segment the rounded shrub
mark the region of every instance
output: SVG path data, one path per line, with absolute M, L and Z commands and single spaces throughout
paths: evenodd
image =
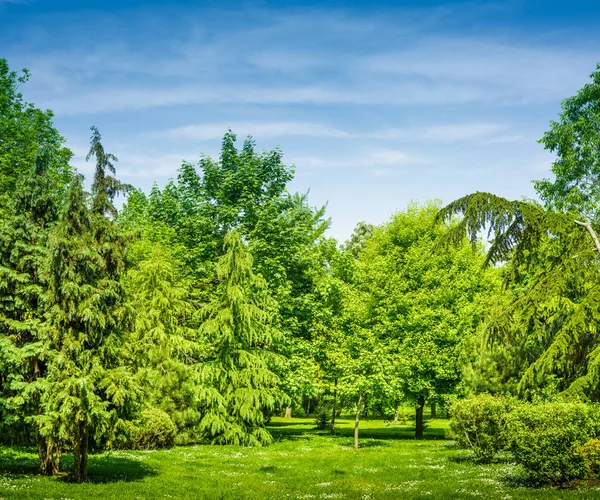
M 146 408 L 143 412 L 137 429 L 134 436 L 134 447 L 144 449 L 158 449 L 173 446 L 177 432 L 176 427 L 168 414 L 162 410 L 157 408 Z
M 532 478 L 538 481 L 547 481 L 559 485 L 568 484 L 571 479 L 586 477 L 586 463 L 580 447 L 598 434 L 598 410 L 596 406 L 579 403 L 554 402 L 543 404 L 525 404 L 518 406 L 508 417 L 508 428 L 510 435 L 510 447 L 516 462 L 522 465 Z
M 464 448 L 471 449 L 479 461 L 490 462 L 498 453 L 506 448 L 508 444 L 507 425 L 508 414 L 512 411 L 515 405 L 515 399 L 484 394 L 475 397 L 454 401 L 449 410 L 451 418 L 451 428 L 459 445 Z

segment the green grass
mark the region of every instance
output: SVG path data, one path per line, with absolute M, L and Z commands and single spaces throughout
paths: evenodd
M 519 468 L 507 462 L 490 465 L 478 465 L 471 460 L 469 452 L 457 449 L 451 441 L 442 439 L 448 424 L 446 420 L 432 420 L 426 431 L 426 439 L 421 441 L 411 439 L 412 429 L 406 425 L 388 426 L 381 420 L 361 421 L 361 450 L 353 450 L 352 443 L 353 422 L 349 417 L 338 421 L 338 436 L 334 438 L 313 430 L 313 419 L 291 419 L 275 418 L 270 428 L 277 442 L 268 447 L 251 449 L 229 446 L 191 446 L 151 452 L 119 451 L 90 456 L 90 483 L 73 485 L 65 478 L 44 478 L 36 475 L 37 462 L 35 453 L 10 448 L 0 448 L 0 499 L 109 499 L 184 498 L 319 499 L 334 498 L 357 499 L 406 499 L 415 498 L 448 499 L 480 497 L 486 499 L 600 498 L 600 489 L 593 489 L 583 484 L 576 490 L 538 489 L 527 487 Z M 70 466 L 67 456 L 65 466 Z

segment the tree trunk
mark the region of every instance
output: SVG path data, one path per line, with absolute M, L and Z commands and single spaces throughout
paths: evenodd
M 288 407 L 287 407 L 285 411 L 285 418 L 292 418 L 292 408 Z
M 399 406 L 397 406 L 395 407 L 394 418 L 393 423 L 396 424 L 398 423 L 399 415 Z
M 333 405 L 331 421 L 330 433 L 332 436 L 335 435 L 335 426 L 337 399 L 337 388 L 338 380 L 336 377 L 334 385 L 333 400 Z
M 88 431 L 86 427 L 82 428 L 81 453 L 81 463 L 80 465 L 81 469 L 80 476 L 82 482 L 87 481 L 88 477 L 88 448 L 89 442 Z
M 415 435 L 416 439 L 423 439 L 423 413 L 425 401 L 423 396 L 419 396 L 417 400 L 416 413 L 416 422 Z
M 354 448 L 357 449 L 359 448 L 359 440 L 358 442 L 359 434 L 359 423 L 363 400 L 363 393 L 360 393 L 359 400 L 358 399 L 356 414 L 354 432 Z
M 81 482 L 81 439 L 80 430 L 77 425 L 75 429 L 75 434 L 73 442 L 73 455 L 74 465 L 73 476 L 74 482 L 79 483 Z
M 309 396 L 307 403 L 306 414 L 308 417 L 310 414 L 310 412 L 311 400 Z
M 37 437 L 37 443 L 38 453 L 40 464 L 40 471 L 42 475 L 48 476 L 53 475 L 52 449 L 51 445 L 41 436 L 39 434 Z
M 430 415 L 431 419 L 433 419 L 437 418 L 437 411 L 436 402 L 432 402 L 431 405 L 431 410 Z

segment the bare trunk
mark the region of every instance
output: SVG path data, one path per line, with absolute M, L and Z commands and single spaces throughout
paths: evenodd
M 416 422 L 415 435 L 416 439 L 423 439 L 423 413 L 425 401 L 423 396 L 419 396 L 417 401 L 416 412 Z
M 363 393 L 360 393 L 359 400 L 358 399 L 356 414 L 354 432 L 354 448 L 357 449 L 359 448 L 359 440 L 358 442 L 359 434 L 359 427 L 360 415 L 362 407 L 363 399 Z
M 88 447 L 89 443 L 88 432 L 87 428 L 84 427 L 82 430 L 81 453 L 81 463 L 80 465 L 81 469 L 80 476 L 82 481 L 87 481 L 88 477 Z
M 433 419 L 437 418 L 437 407 L 435 402 L 432 402 L 430 408 L 431 409 L 430 414 L 431 418 Z
M 396 424 L 398 423 L 399 415 L 399 406 L 396 406 L 394 414 L 394 418 L 393 423 Z
M 308 398 L 306 411 L 306 415 L 309 416 L 310 414 L 311 399 L 309 398 Z
M 288 407 L 287 406 L 285 413 L 285 418 L 292 418 L 292 408 Z
M 80 429 L 76 426 L 74 439 L 73 442 L 73 457 L 74 463 L 73 478 L 76 483 L 81 483 L 81 440 Z
M 338 382 L 337 377 L 335 380 L 333 396 L 333 406 L 331 419 L 331 423 L 330 432 L 332 436 L 335 435 L 335 426 L 337 399 L 337 386 Z

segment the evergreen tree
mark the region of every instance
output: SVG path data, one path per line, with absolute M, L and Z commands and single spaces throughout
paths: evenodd
M 50 354 L 47 339 L 45 317 L 46 307 L 45 294 L 47 286 L 43 271 L 47 255 L 48 232 L 57 219 L 59 208 L 54 181 L 48 173 L 49 150 L 43 148 L 38 154 L 34 168 L 20 183 L 12 199 L 10 216 L 0 226 L 0 333 L 0 423 L 3 439 L 20 442 L 31 437 L 35 438 L 40 457 L 41 472 L 48 475 L 59 468 L 59 460 L 52 460 L 56 450 L 51 442 L 44 439 L 34 421 L 41 411 L 40 399 L 46 388 L 44 379 Z
M 57 353 L 50 366 L 47 379 L 50 387 L 44 398 L 44 413 L 39 419 L 46 435 L 72 446 L 74 458 L 74 479 L 78 482 L 87 480 L 87 458 L 91 439 L 96 444 L 108 443 L 122 431 L 122 418 L 133 411 L 138 391 L 129 369 L 122 364 L 124 333 L 130 326 L 131 313 L 126 304 L 124 288 L 120 280 L 125 268 L 125 251 L 126 241 L 116 223 L 105 216 L 116 213 L 112 201 L 115 194 L 115 182 L 104 170 L 112 155 L 105 155 L 94 130 L 91 153 L 97 158 L 95 181 L 92 187 L 93 197 L 89 209 L 80 176 L 74 178 L 69 189 L 65 206 L 59 222 L 51 236 L 49 246 L 50 257 L 47 269 L 49 287 L 48 300 L 51 344 Z
M 189 295 L 177 272 L 177 265 L 170 251 L 160 244 L 142 240 L 137 246 L 145 246 L 145 257 L 138 263 L 137 268 L 130 271 L 126 283 L 132 297 L 132 305 L 136 312 L 135 328 L 128 344 L 133 364 L 138 370 L 138 377 L 145 392 L 144 405 L 160 408 L 170 416 L 178 430 L 177 439 L 178 444 L 199 440 L 198 424 L 201 419 L 198 369 L 199 363 L 205 354 L 205 347 L 197 340 L 197 330 L 190 327 L 192 323 L 192 305 L 189 300 Z
M 207 319 L 202 328 L 212 347 L 210 359 L 203 367 L 202 376 L 205 386 L 205 413 L 201 422 L 201 428 L 207 438 L 218 444 L 261 445 L 271 442 L 271 436 L 265 429 L 265 414 L 284 402 L 284 397 L 279 388 L 280 380 L 273 370 L 279 359 L 272 349 L 279 336 L 273 325 L 274 315 L 274 305 L 265 294 L 263 281 L 252 272 L 252 259 L 237 231 L 232 231 L 225 237 L 225 253 L 218 263 L 217 270 L 220 283 L 214 300 L 206 308 Z

